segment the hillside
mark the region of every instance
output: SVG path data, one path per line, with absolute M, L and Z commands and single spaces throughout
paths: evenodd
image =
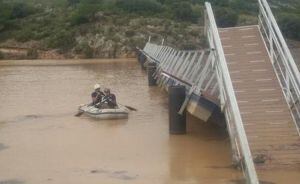
M 168 44 L 181 49 L 192 49 L 201 48 L 205 42 L 202 31 L 203 21 L 203 10 L 204 0 L 54 0 L 50 1 L 44 0 L 0 0 L 0 58 L 7 57 L 19 59 L 26 58 L 90 58 L 94 57 L 101 58 L 126 57 L 132 56 L 135 46 L 143 46 L 150 35 L 154 41 L 160 41 L 163 37 Z M 211 0 L 217 19 L 218 24 L 223 27 L 239 25 L 256 24 L 257 6 L 257 0 Z M 300 3 L 296 0 L 271 0 L 272 7 L 286 36 L 291 39 L 300 40 Z M 27 50 L 27 54 L 20 54 L 15 48 L 21 49 L 22 51 Z M 11 55 L 2 53 L 10 51 Z

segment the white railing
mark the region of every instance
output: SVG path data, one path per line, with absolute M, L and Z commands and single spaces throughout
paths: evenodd
M 157 68 L 156 75 L 158 86 L 166 88 L 171 85 L 185 85 L 188 92 L 187 99 L 182 107 L 180 112 L 183 112 L 184 108 L 185 108 L 192 93 L 200 97 L 204 91 L 207 96 L 212 98 L 208 99 L 212 101 L 219 96 L 218 92 L 218 87 L 216 84 L 216 76 L 214 73 L 212 66 L 212 56 L 210 50 L 194 50 L 190 51 L 184 50 L 177 50 L 167 46 L 152 44 L 154 43 L 147 42 L 142 52 L 147 56 L 149 61 L 157 63 Z
M 242 167 L 246 178 L 249 183 L 253 184 L 257 184 L 259 183 L 256 172 L 245 131 L 237 102 L 234 91 L 228 68 L 227 66 L 225 57 L 214 16 L 210 3 L 206 2 L 205 4 L 206 10 L 205 19 L 205 32 L 206 32 L 210 47 L 214 50 L 214 55 L 215 59 L 214 66 L 216 71 L 220 93 L 220 103 L 225 115 L 228 127 L 229 134 L 231 139 L 231 144 L 234 152 L 233 155 L 238 156 L 242 163 Z
M 269 6 L 266 0 L 258 0 L 260 13 L 259 16 L 259 26 L 262 33 L 275 71 L 279 80 L 285 96 L 287 102 L 289 106 L 299 135 L 300 119 L 300 74 L 298 69 L 287 45 L 280 30 Z

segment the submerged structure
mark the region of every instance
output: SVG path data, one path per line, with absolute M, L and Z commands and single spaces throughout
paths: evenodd
M 258 16 L 259 24 L 249 26 L 225 28 L 218 28 L 214 16 L 210 3 L 205 3 L 205 31 L 210 48 L 200 51 L 190 51 L 178 50 L 164 45 L 154 44 L 148 41 L 143 49 L 140 49 L 139 60 L 144 64 L 145 58 L 149 63 L 149 84 L 156 84 L 168 90 L 170 86 L 183 86 L 186 90 L 186 95 L 177 114 L 183 114 L 185 110 L 202 120 L 207 121 L 216 109 L 220 110 L 225 116 L 227 128 L 231 140 L 232 156 L 233 162 L 239 164 L 243 170 L 247 182 L 253 184 L 259 183 L 259 175 L 264 169 L 275 168 L 300 168 L 300 139 L 299 135 L 300 117 L 300 75 L 296 65 L 268 4 L 266 0 L 258 0 L 260 12 Z

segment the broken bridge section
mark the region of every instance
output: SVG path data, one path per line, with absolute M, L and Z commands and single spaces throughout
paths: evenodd
M 246 133 L 252 155 L 255 161 L 261 163 L 256 166 L 267 168 L 272 167 L 282 168 L 284 166 L 292 166 L 300 164 L 300 139 L 288 105 L 286 101 L 279 82 L 270 59 L 266 46 L 258 26 L 248 26 L 244 27 L 239 27 L 219 29 L 219 32 L 226 60 L 243 123 Z
M 225 117 L 231 144 L 233 161 L 241 166 L 248 183 L 259 184 L 258 174 L 262 174 L 266 168 L 300 168 L 300 140 L 299 136 L 300 116 L 300 74 L 266 0 L 258 0 L 259 8 L 258 25 L 240 27 L 222 28 L 217 27 L 214 15 L 210 3 L 205 3 L 205 33 L 208 41 L 209 49 L 191 51 L 177 50 L 167 46 L 154 44 L 148 41 L 141 53 L 149 62 L 156 63 L 157 67 L 155 77 L 159 86 L 166 89 L 173 85 L 185 85 L 187 98 L 178 113 L 185 109 L 201 119 L 206 121 L 217 106 Z

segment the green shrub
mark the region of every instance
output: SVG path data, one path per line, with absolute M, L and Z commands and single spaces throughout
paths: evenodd
M 13 6 L 11 12 L 11 18 L 23 18 L 29 15 L 30 14 L 30 10 L 27 4 L 23 3 L 20 2 L 20 3 L 13 4 Z
M 158 2 L 155 0 L 117 0 L 116 2 L 116 6 L 121 9 L 127 12 L 134 13 L 146 14 L 149 13 L 156 13 L 161 11 L 162 9 L 162 5 Z
M 23 30 L 17 31 L 15 35 L 15 39 L 18 41 L 23 42 L 29 41 L 32 37 L 32 30 L 31 32 L 30 28 L 27 27 Z
M 211 2 L 213 6 L 220 6 L 224 7 L 229 5 L 230 1 L 231 0 L 210 0 L 210 2 Z
M 6 27 L 9 21 L 11 14 L 11 9 L 8 3 L 6 3 L 0 0 L 0 31 L 4 30 Z
M 78 25 L 86 23 L 90 22 L 89 21 L 88 16 L 87 16 L 83 14 L 76 13 L 72 15 L 71 20 L 71 24 L 74 25 Z
M 29 15 L 34 13 L 38 10 L 28 3 L 12 1 L 8 1 L 0 0 L 0 31 L 2 31 L 10 28 L 13 23 L 15 23 L 16 19 L 18 19 L 26 17 Z
M 282 31 L 285 36 L 291 39 L 293 39 L 300 40 L 300 15 L 292 14 L 284 14 L 280 15 L 278 22 Z
M 203 15 L 203 13 L 204 7 L 200 5 L 196 4 L 197 5 L 192 6 L 192 10 L 195 17 L 202 17 Z
M 58 48 L 62 51 L 66 51 L 70 49 L 75 45 L 76 41 L 74 37 L 74 33 L 72 31 L 64 30 L 60 30 L 62 31 L 58 32 L 50 37 L 48 39 L 47 46 L 51 48 Z
M 239 18 L 239 15 L 234 10 L 225 8 L 217 8 L 215 12 L 216 20 L 218 26 L 221 27 L 232 27 L 236 26 Z
M 135 35 L 135 31 L 133 30 L 129 30 L 125 31 L 125 33 L 126 37 L 133 37 Z
M 179 20 L 184 21 L 188 21 L 195 22 L 197 19 L 196 15 L 193 12 L 191 5 L 187 2 L 181 2 L 173 4 L 173 8 L 172 8 L 174 13 L 174 17 Z
M 101 4 L 97 3 L 97 1 L 95 0 L 95 2 L 91 0 L 89 1 L 83 1 L 79 3 L 75 11 L 72 13 L 70 22 L 71 22 L 72 25 L 78 25 L 82 24 L 87 23 L 93 18 L 95 13 L 100 9 Z
M 256 15 L 258 14 L 258 1 L 256 0 L 246 0 L 248 1 L 242 0 L 232 0 L 231 2 L 230 0 L 230 5 L 231 9 L 238 11 L 240 13 L 244 13 Z
M 74 6 L 80 2 L 80 0 L 67 0 L 68 5 L 70 6 Z

